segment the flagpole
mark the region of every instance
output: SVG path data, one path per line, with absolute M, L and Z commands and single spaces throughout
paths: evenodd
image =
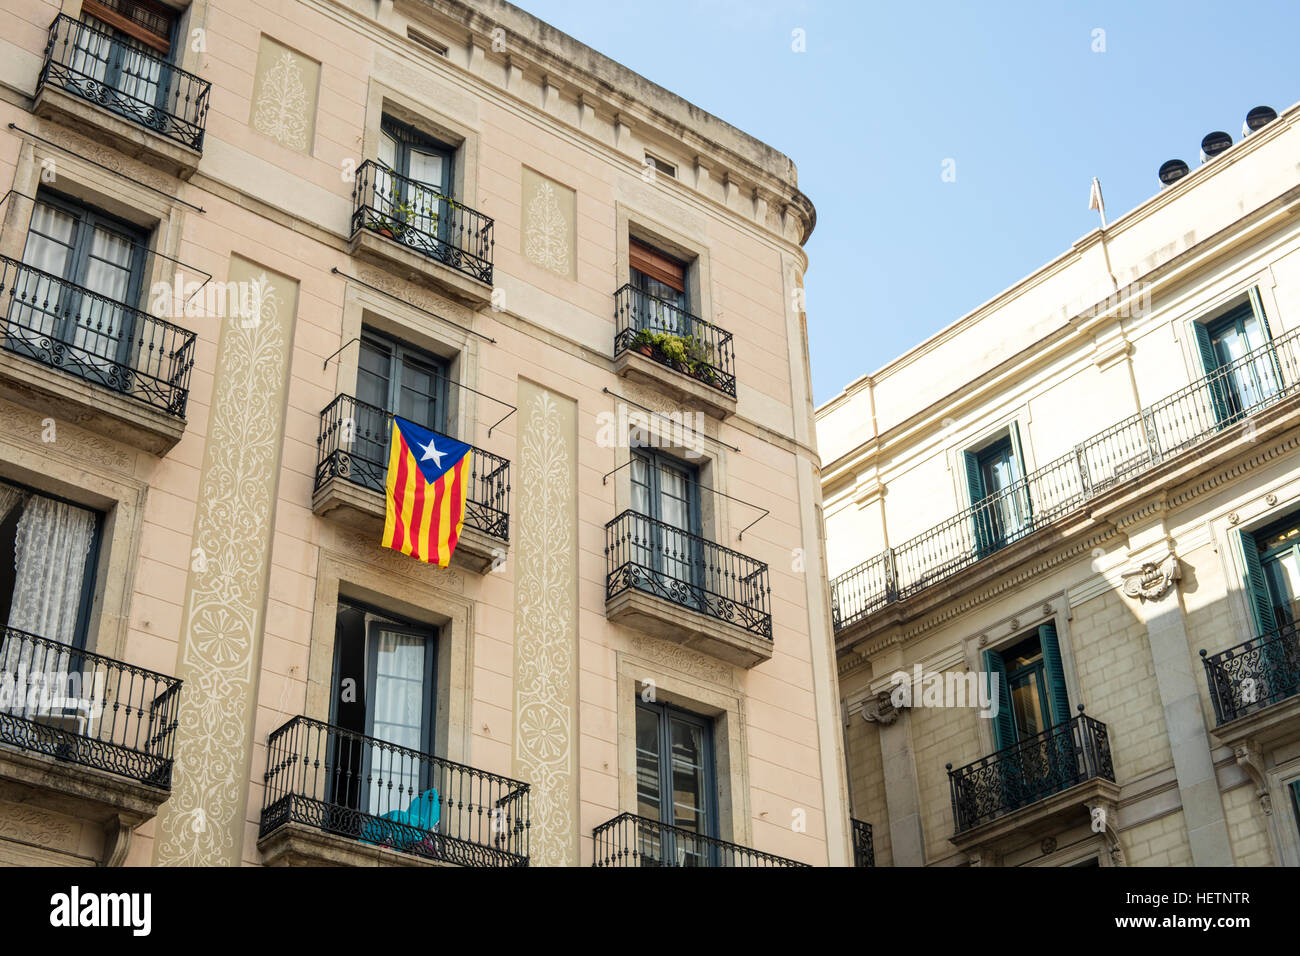
M 1119 291 L 1119 284 L 1112 267 L 1106 242 L 1106 233 L 1107 225 L 1104 207 L 1104 201 L 1099 177 L 1093 177 L 1090 194 L 1089 207 L 1098 211 L 1100 218 L 1100 243 L 1108 274 L 1116 291 Z

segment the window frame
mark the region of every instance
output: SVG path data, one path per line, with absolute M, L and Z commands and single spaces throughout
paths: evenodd
M 68 498 L 45 491 L 6 477 L 0 478 L 0 482 L 18 489 L 28 496 L 37 495 L 91 513 L 94 517 L 91 540 L 83 572 L 82 586 L 74 632 L 73 640 L 70 646 L 74 650 L 94 652 L 89 646 L 89 627 L 97 586 L 97 581 L 106 517 L 105 512 Z M 5 620 L 0 622 L 0 627 L 8 628 L 8 615 Z M 10 608 L 12 612 L 12 594 Z
M 454 200 L 456 148 L 385 112 L 381 117 L 379 136 L 380 150 L 385 137 L 394 142 L 394 165 L 388 168 L 401 176 L 411 180 L 410 165 L 410 155 L 412 147 L 427 153 L 441 154 L 443 160 L 443 181 L 436 184 L 421 180 L 414 180 L 432 188 L 441 197 L 448 200 Z
M 421 422 L 415 423 L 441 434 L 453 438 L 448 411 L 451 371 L 451 362 L 445 358 L 391 334 L 363 324 L 360 335 L 362 347 L 383 348 L 387 350 L 389 363 L 388 394 L 382 410 L 391 415 L 400 415 L 400 403 L 402 384 L 402 374 L 407 360 L 411 359 L 439 369 L 438 393 L 435 397 L 438 421 L 433 423 Z M 365 371 L 358 360 L 358 377 Z
M 702 730 L 702 749 L 704 756 L 702 771 L 705 830 L 699 835 L 719 840 L 719 823 L 717 781 L 717 757 L 714 739 L 714 720 L 671 703 L 658 701 L 644 701 L 638 698 L 635 705 L 634 721 L 643 713 L 652 714 L 657 722 L 659 777 L 659 823 L 676 828 L 673 795 L 672 745 L 671 730 L 673 719 L 693 725 Z

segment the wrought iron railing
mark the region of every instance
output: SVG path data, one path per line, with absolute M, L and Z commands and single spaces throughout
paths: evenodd
M 705 383 L 732 397 L 736 395 L 733 336 L 728 332 L 679 308 L 676 304 L 635 288 L 628 283 L 615 292 L 615 314 L 616 328 L 614 351 L 616 357 L 624 351 L 639 351 L 657 362 Z
M 607 601 L 630 588 L 644 591 L 705 615 L 737 625 L 758 636 L 772 640 L 768 565 L 711 541 L 635 511 L 627 510 L 606 524 Z
M 947 764 L 956 833 L 960 834 L 1092 779 L 1115 780 L 1106 725 L 1081 713 L 1075 717 L 956 770 Z
M 61 760 L 111 773 L 166 790 L 170 790 L 181 680 L 12 628 L 6 628 L 0 641 L 0 742 Z
M 1076 446 L 1072 451 L 921 534 L 879 554 L 840 575 L 831 581 L 833 626 L 837 632 L 865 618 L 887 604 L 911 596 L 1082 507 L 1089 500 L 1213 438 L 1227 428 L 1293 394 L 1300 388 L 1300 330 L 1296 330 L 1222 367 Z
M 195 356 L 195 333 L 8 257 L 0 256 L 0 347 L 137 400 L 182 419 L 186 411 L 189 379 Z
M 140 126 L 201 153 L 210 94 L 210 83 L 177 67 L 141 45 L 129 43 L 119 36 L 61 14 L 55 18 L 50 27 L 43 66 L 37 81 L 37 92 L 48 84 L 100 106 Z
M 399 174 L 381 163 L 367 160 L 356 170 L 353 193 L 354 209 L 351 226 L 354 235 L 362 229 L 368 229 L 402 244 L 448 267 L 487 284 L 492 283 L 494 241 L 492 219 L 438 192 L 434 186 Z
M 528 866 L 530 785 L 299 715 L 269 734 L 266 783 L 259 835 L 264 836 L 286 824 L 294 823 L 433 860 L 467 866 Z
M 1288 625 L 1210 656 L 1204 650 L 1200 651 L 1218 724 L 1223 724 L 1300 694 L 1300 637 L 1294 624 Z
M 857 819 L 851 819 L 853 831 L 854 867 L 875 867 L 873 833 L 871 824 Z
M 807 867 L 804 863 L 700 834 L 687 829 L 667 824 L 631 813 L 623 813 L 593 829 L 594 850 L 593 867 Z
M 376 491 L 384 492 L 393 415 L 385 410 L 359 401 L 351 396 L 339 395 L 322 411 L 315 485 L 316 490 L 333 478 L 341 478 Z M 509 540 L 510 461 L 471 445 L 472 453 L 464 525 L 504 541 Z

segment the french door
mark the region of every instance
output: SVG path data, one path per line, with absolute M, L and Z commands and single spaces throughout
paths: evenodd
M 695 469 L 658 451 L 643 449 L 632 452 L 631 477 L 631 509 L 641 516 L 633 547 L 634 560 L 648 575 L 650 589 L 680 604 L 702 610 L 705 603 L 703 590 L 706 586 L 702 548 L 699 536 L 700 522 L 697 473 Z
M 167 15 L 155 16 L 157 35 L 148 30 L 149 44 L 126 34 L 83 10 L 82 22 L 86 27 L 77 31 L 75 45 L 69 66 L 80 75 L 79 84 L 87 94 L 96 94 L 95 85 L 102 87 L 94 98 L 105 107 L 161 132 L 165 130 L 168 120 L 168 100 L 172 83 L 168 61 L 174 23 Z M 167 9 L 157 4 L 159 10 Z
M 401 239 L 411 245 L 428 246 L 432 237 L 442 244 L 448 243 L 451 227 L 451 207 L 449 203 L 453 177 L 453 149 L 389 117 L 384 117 L 381 125 L 379 159 L 394 175 L 378 172 L 376 182 L 376 206 L 401 226 Z M 425 248 L 426 252 L 437 252 L 437 248 Z
M 128 304 L 138 301 L 145 249 L 144 233 L 81 204 L 46 194 L 35 202 L 22 262 L 33 271 L 25 271 L 18 279 L 9 316 L 11 345 L 24 345 L 33 350 L 48 351 L 44 339 L 54 339 L 78 349 L 76 372 L 110 387 L 120 387 L 124 380 L 114 366 L 128 363 L 135 312 Z
M 718 866 L 717 852 L 712 843 L 695 837 L 717 837 L 714 758 L 711 722 L 687 711 L 664 704 L 638 702 L 636 712 L 636 760 L 638 815 L 687 832 L 649 827 L 638 827 L 638 854 L 643 866 Z
M 369 330 L 363 330 L 359 360 L 356 397 L 358 401 L 386 413 L 400 416 L 439 433 L 447 433 L 446 413 L 448 386 L 446 362 L 435 356 Z M 363 407 L 356 409 L 359 420 L 355 422 L 353 456 L 371 466 L 353 474 L 362 483 L 377 489 L 383 489 L 390 431 L 387 415 Z

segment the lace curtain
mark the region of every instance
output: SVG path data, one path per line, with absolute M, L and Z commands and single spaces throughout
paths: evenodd
M 73 643 L 81 603 L 86 565 L 94 534 L 94 515 L 90 511 L 35 494 L 29 498 L 18 523 L 15 545 L 15 584 L 8 626 L 66 644 Z

